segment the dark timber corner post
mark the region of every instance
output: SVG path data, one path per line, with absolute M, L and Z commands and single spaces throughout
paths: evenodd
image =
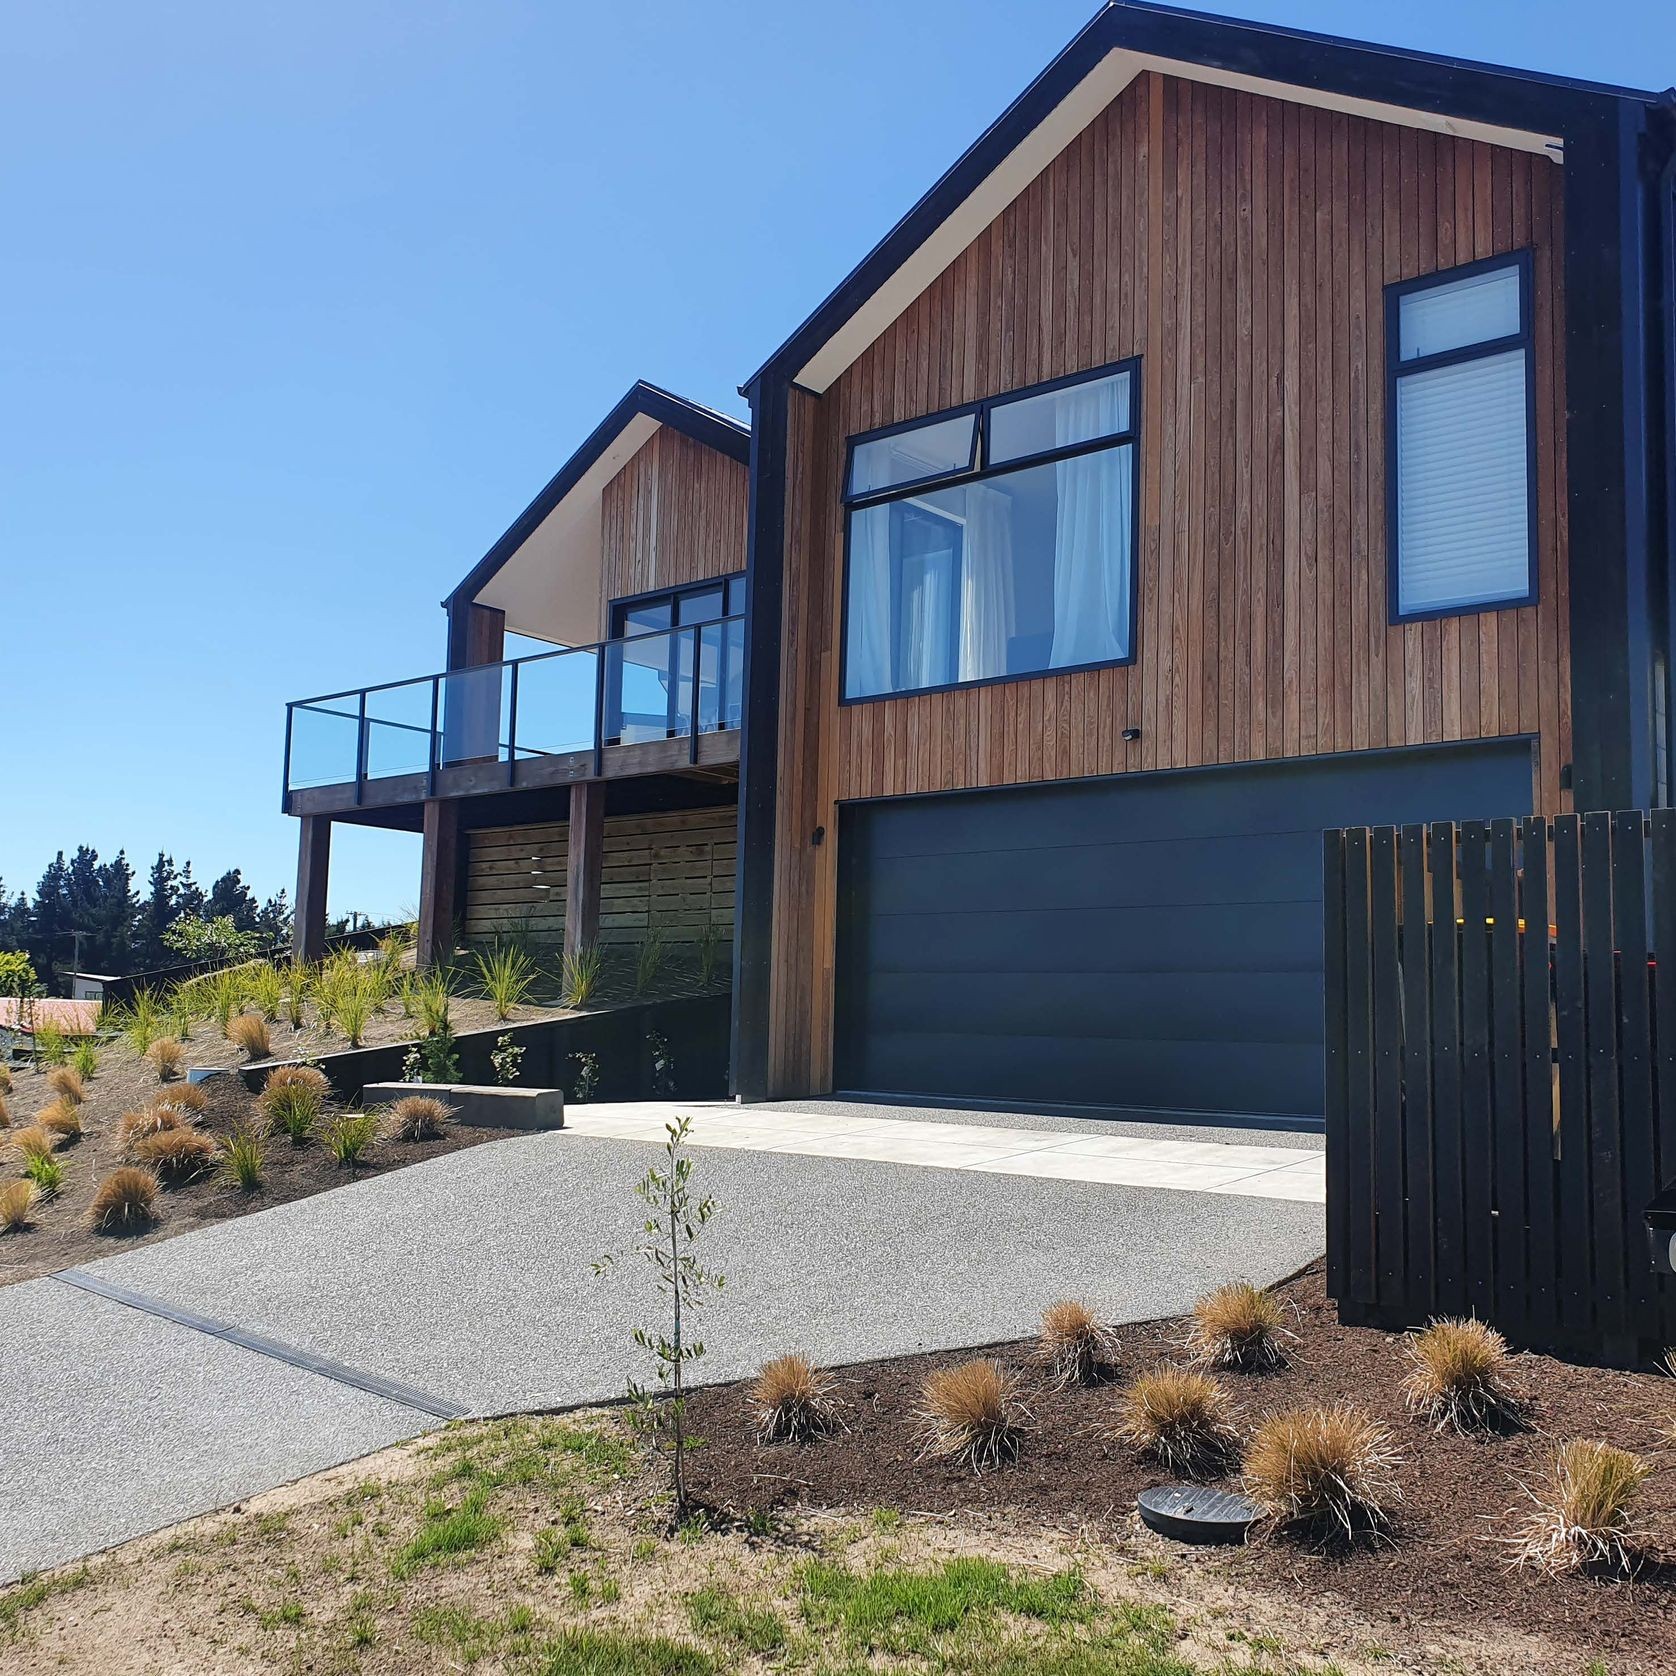
M 324 955 L 331 831 L 331 818 L 320 815 L 303 815 L 299 823 L 299 857 L 293 933 L 293 955 L 297 961 L 307 962 L 317 961 Z
M 564 929 L 564 953 L 568 959 L 598 940 L 601 885 L 604 800 L 604 781 L 574 781 L 571 787 Z
M 1645 117 L 1626 100 L 1600 99 L 1568 129 L 1565 138 L 1565 327 L 1569 542 L 1572 561 L 1570 628 L 1573 699 L 1573 807 L 1582 810 L 1646 807 L 1651 801 L 1653 776 L 1648 409 L 1652 365 L 1642 284 L 1650 259 L 1649 190 L 1638 176 Z
M 417 963 L 422 968 L 446 963 L 453 954 L 458 903 L 459 847 L 459 805 L 455 799 L 428 799 L 424 805 Z
M 765 371 L 746 391 L 752 410 L 747 569 L 748 574 L 740 767 L 731 1057 L 732 1090 L 744 1100 L 770 1096 L 769 1034 L 772 999 L 772 955 L 784 555 L 788 384 L 772 370 Z

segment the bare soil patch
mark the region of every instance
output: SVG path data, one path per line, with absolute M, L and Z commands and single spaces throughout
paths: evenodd
M 60 1192 L 37 1203 L 30 1228 L 0 1235 L 0 1285 L 17 1282 L 340 1186 L 359 1179 L 504 1137 L 513 1131 L 450 1125 L 439 1139 L 415 1143 L 382 1137 L 352 1171 L 334 1162 L 316 1140 L 297 1148 L 282 1134 L 265 1138 L 263 1184 L 251 1193 L 238 1189 L 218 1169 L 197 1179 L 166 1187 L 159 1198 L 160 1215 L 150 1227 L 131 1233 L 97 1233 L 86 1226 L 87 1207 L 99 1182 L 125 1161 L 118 1144 L 117 1126 L 123 1113 L 145 1104 L 161 1087 L 153 1067 L 122 1040 L 102 1046 L 98 1073 L 86 1083 L 82 1138 L 61 1145 L 56 1154 L 67 1176 Z M 255 1099 L 236 1076 L 209 1078 L 203 1085 L 208 1102 L 197 1126 L 217 1141 L 257 1119 Z M 21 1164 L 7 1138 L 53 1099 L 44 1074 L 20 1066 L 13 1070 L 12 1131 L 0 1129 L 0 1179 L 13 1180 Z M 232 1046 L 206 1026 L 188 1044 L 193 1065 L 232 1065 L 240 1060 Z
M 889 1505 L 955 1520 L 1121 1532 L 1186 1572 L 1355 1614 L 1382 1627 L 1386 1644 L 1422 1657 L 1428 1646 L 1468 1647 L 1487 1634 L 1509 1631 L 1576 1651 L 1557 1671 L 1603 1657 L 1610 1672 L 1676 1670 L 1676 1458 L 1665 1432 L 1676 1417 L 1676 1380 L 1578 1366 L 1526 1353 L 1515 1358 L 1518 1381 L 1530 1404 L 1528 1429 L 1466 1437 L 1436 1433 L 1406 1410 L 1401 1389 L 1407 1363 L 1400 1336 L 1338 1325 L 1317 1264 L 1280 1289 L 1293 1315 L 1288 1364 L 1272 1375 L 1223 1373 L 1241 1433 L 1270 1411 L 1301 1405 L 1356 1403 L 1388 1423 L 1400 1446 L 1402 1499 L 1392 1540 L 1347 1551 L 1315 1551 L 1293 1539 L 1262 1531 L 1243 1549 L 1178 1548 L 1146 1533 L 1132 1510 L 1137 1492 L 1177 1476 L 1150 1466 L 1113 1436 L 1120 1383 L 1161 1360 L 1184 1361 L 1182 1321 L 1129 1326 L 1120 1333 L 1116 1386 L 1050 1390 L 1030 1341 L 989 1350 L 1018 1376 L 1033 1417 L 1017 1464 L 985 1475 L 922 1455 L 921 1388 L 927 1374 L 971 1354 L 899 1358 L 846 1369 L 840 1379 L 850 1430 L 822 1444 L 764 1449 L 754 1442 L 744 1387 L 705 1389 L 691 1401 L 691 1424 L 706 1440 L 690 1471 L 695 1495 L 735 1516 Z M 1643 1453 L 1656 1464 L 1640 1495 L 1645 1566 L 1633 1582 L 1585 1576 L 1551 1578 L 1509 1567 L 1506 1539 L 1531 1508 L 1522 1486 L 1540 1482 L 1560 1441 L 1594 1437 Z

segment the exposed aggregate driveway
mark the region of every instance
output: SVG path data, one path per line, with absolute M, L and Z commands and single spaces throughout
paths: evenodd
M 632 1262 L 596 1277 L 592 1260 L 635 1239 L 643 1211 L 632 1189 L 656 1153 L 641 1140 L 593 1137 L 578 1129 L 493 1142 L 97 1261 L 79 1271 L 0 1289 L 0 1580 L 72 1558 L 414 1435 L 457 1413 L 493 1413 L 614 1399 L 640 1366 L 629 1335 L 656 1312 L 649 1271 Z M 834 1365 L 898 1353 L 990 1343 L 1031 1333 L 1047 1301 L 1085 1296 L 1116 1323 L 1178 1312 L 1208 1286 L 1233 1277 L 1275 1281 L 1321 1252 L 1323 1207 L 1311 1203 L 710 1146 L 695 1151 L 697 1183 L 725 1207 L 704 1235 L 704 1257 L 728 1282 L 705 1312 L 703 1380 L 731 1380 L 790 1347 Z

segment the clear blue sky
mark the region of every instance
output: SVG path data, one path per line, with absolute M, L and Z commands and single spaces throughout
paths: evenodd
M 852 0 L 840 7 L 757 0 L 589 5 L 498 0 L 249 0 L 38 0 L 6 8 L 0 82 L 0 879 L 30 889 L 53 851 L 86 842 L 145 867 L 161 845 L 207 878 L 239 864 L 260 894 L 294 883 L 295 828 L 277 809 L 285 699 L 432 671 L 443 659 L 441 599 L 636 376 L 742 414 L 735 388 L 1093 12 L 1093 0 Z M 1676 10 L 1665 0 L 1417 0 L 1398 8 L 1293 0 L 1226 0 L 1225 12 L 1637 85 L 1676 82 Z M 418 839 L 339 828 L 330 905 L 384 913 L 417 900 Z

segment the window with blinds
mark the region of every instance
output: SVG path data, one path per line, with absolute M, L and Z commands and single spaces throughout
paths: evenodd
M 1393 620 L 1408 620 L 1528 603 L 1536 594 L 1530 266 L 1527 252 L 1393 287 L 1388 295 L 1389 420 L 1392 439 L 1391 600 Z

